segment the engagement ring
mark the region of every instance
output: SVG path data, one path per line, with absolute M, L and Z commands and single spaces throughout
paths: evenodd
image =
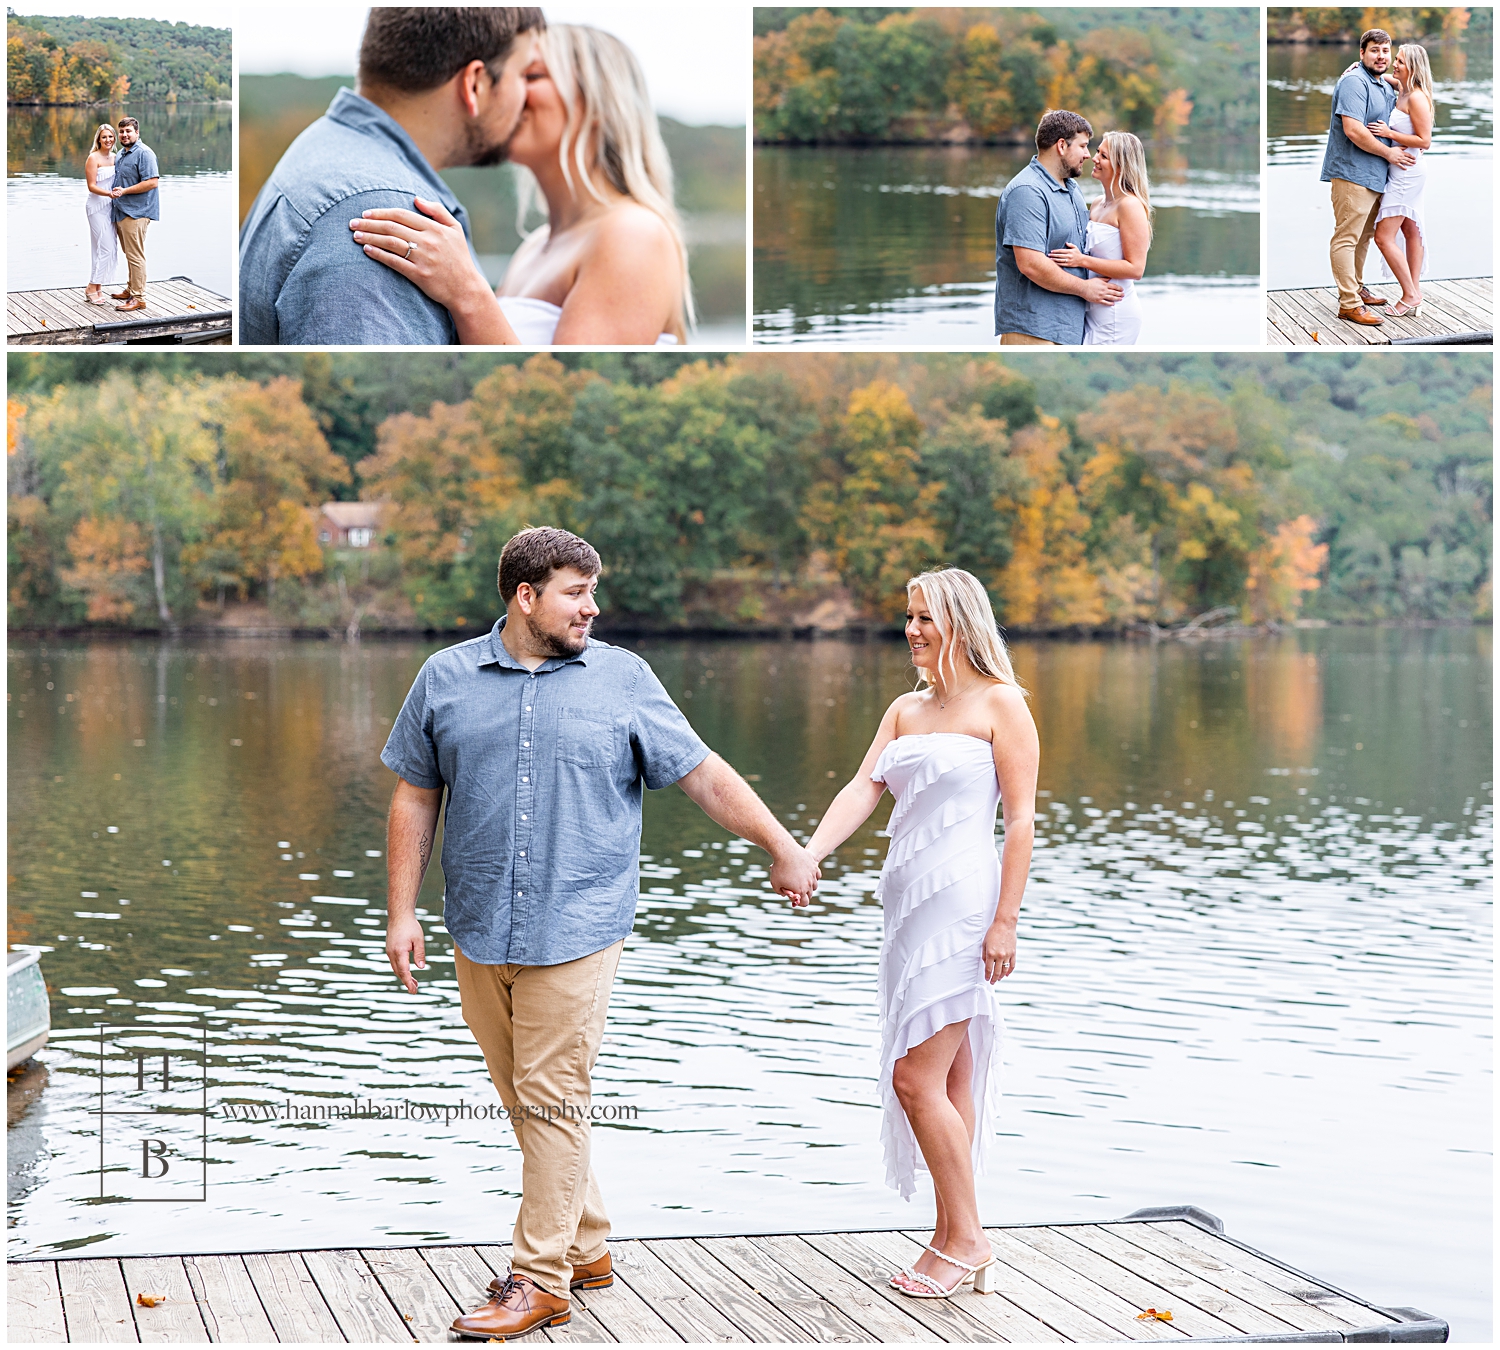
M 408 249 L 403 259 L 409 261 L 414 251 L 414 241 L 408 241 Z

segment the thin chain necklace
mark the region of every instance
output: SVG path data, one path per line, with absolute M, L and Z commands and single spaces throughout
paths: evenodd
M 938 698 L 940 709 L 944 709 L 952 702 L 956 701 L 960 698 L 980 680 L 981 676 L 977 676 L 968 683 L 960 693 L 945 701 Z M 936 699 L 936 692 L 934 689 L 934 696 Z

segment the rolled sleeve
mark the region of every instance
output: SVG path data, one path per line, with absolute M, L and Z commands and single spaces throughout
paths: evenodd
M 433 734 L 432 717 L 428 696 L 429 665 L 425 662 L 405 700 L 381 755 L 382 763 L 412 785 L 426 789 L 434 789 L 444 786 Z
M 704 761 L 711 752 L 670 697 L 653 671 L 644 665 L 637 688 L 631 726 L 632 747 L 645 785 L 653 791 L 671 785 Z
M 158 161 L 153 151 L 145 147 L 140 153 L 138 169 L 139 173 L 138 181 L 144 181 L 159 177 Z
M 1001 242 L 1002 246 L 1027 248 L 1044 253 L 1048 251 L 1048 219 L 1047 206 L 1042 190 L 1022 183 L 1010 195 L 1006 203 L 1005 221 Z
M 386 208 L 414 209 L 412 196 L 389 189 L 359 193 L 330 207 L 310 223 L 304 248 L 281 288 L 276 303 L 277 329 L 280 343 L 297 345 L 452 344 L 457 335 L 447 310 L 398 273 L 363 254 L 347 224 L 367 209 Z

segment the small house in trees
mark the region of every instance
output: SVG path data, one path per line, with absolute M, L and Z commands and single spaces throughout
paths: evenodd
M 378 502 L 327 502 L 321 506 L 318 524 L 318 540 L 321 545 L 337 548 L 369 548 L 377 545 L 382 504 Z

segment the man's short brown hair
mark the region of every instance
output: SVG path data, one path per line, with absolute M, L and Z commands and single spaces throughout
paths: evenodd
M 557 570 L 571 568 L 590 577 L 598 576 L 602 570 L 602 562 L 598 553 L 586 540 L 565 530 L 553 527 L 532 527 L 519 532 L 506 543 L 500 555 L 497 582 L 502 602 L 508 606 L 520 584 L 527 583 L 540 592 Z
M 421 93 L 442 86 L 473 60 L 480 60 L 496 76 L 520 33 L 544 27 L 542 9 L 533 7 L 375 7 L 370 10 L 359 54 L 359 83 L 411 93 Z
M 139 122 L 133 117 L 126 116 L 120 119 L 117 125 L 122 128 L 128 125 L 134 127 L 139 131 Z
M 1367 46 L 1373 44 L 1391 44 L 1393 40 L 1387 31 L 1377 28 L 1372 28 L 1361 35 L 1359 47 L 1361 56 Z
M 1036 130 L 1035 143 L 1039 153 L 1062 141 L 1069 140 L 1082 133 L 1092 136 L 1092 127 L 1084 117 L 1071 111 L 1057 110 L 1047 112 L 1042 118 Z

